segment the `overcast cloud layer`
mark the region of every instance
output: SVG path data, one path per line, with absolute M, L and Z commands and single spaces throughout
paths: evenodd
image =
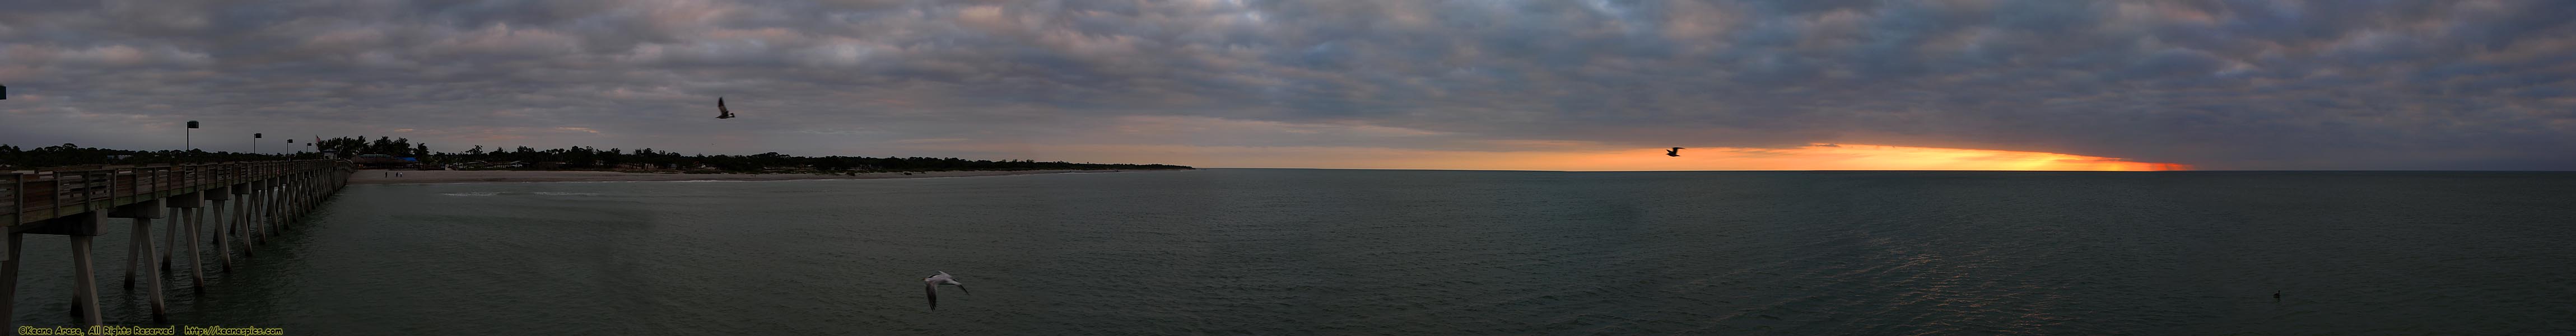
M 1698 2 L 1578 1 L 421 1 L 333 0 L 325 1 L 0 1 L 0 79 L 12 96 L 0 103 L 0 144 L 178 148 L 180 121 L 204 120 L 199 147 L 242 151 L 249 132 L 294 136 L 394 135 L 457 152 L 469 145 L 647 147 L 686 152 L 931 156 L 1089 161 L 1070 146 L 1355 148 L 1442 151 L 1507 151 L 1529 146 L 1657 147 L 1783 147 L 1837 143 L 2051 152 L 2190 164 L 2206 169 L 2576 169 L 2576 11 L 2576 1 L 1796 1 Z M 1116 158 L 1205 164 L 1201 157 L 1123 153 Z M 717 95 L 745 118 L 712 120 Z

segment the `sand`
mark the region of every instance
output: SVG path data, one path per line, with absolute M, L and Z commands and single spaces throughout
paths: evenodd
M 597 171 L 504 171 L 498 170 L 470 171 L 360 170 L 352 175 L 351 184 L 408 184 L 518 182 L 605 182 L 628 181 L 678 181 L 701 180 L 756 181 L 835 179 L 872 179 L 988 176 L 1065 173 L 1092 173 L 1125 172 L 1121 170 L 1055 170 L 915 172 L 910 175 L 899 173 L 865 173 L 854 175 L 784 174 L 681 174 L 635 173 Z M 392 177 L 392 173 L 401 173 L 401 177 Z

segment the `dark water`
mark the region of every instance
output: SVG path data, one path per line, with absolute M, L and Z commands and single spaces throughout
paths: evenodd
M 1191 334 L 2576 334 L 2576 174 L 2528 173 L 1524 172 L 1266 170 L 1221 170 L 850 181 L 452 184 L 352 186 L 309 225 L 225 274 L 202 296 L 174 289 L 174 323 L 275 326 L 296 334 Z M 31 236 L 16 317 L 20 324 L 68 325 L 66 244 L 56 236 Z M 97 247 L 111 322 L 146 322 L 139 296 L 117 289 L 126 244 L 118 225 Z M 944 269 L 975 290 L 972 295 L 944 292 L 940 310 L 926 310 L 918 279 Z

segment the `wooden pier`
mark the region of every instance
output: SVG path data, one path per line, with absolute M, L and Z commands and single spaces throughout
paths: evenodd
M 0 326 L 14 326 L 14 307 L 24 234 L 62 235 L 70 239 L 75 278 L 73 313 L 89 326 L 101 325 L 96 272 L 91 257 L 91 242 L 110 218 L 133 218 L 133 242 L 126 265 L 124 288 L 134 288 L 139 270 L 149 293 L 155 323 L 164 323 L 166 312 L 160 273 L 173 270 L 173 264 L 185 265 L 192 276 L 192 289 L 204 291 L 204 235 L 212 234 L 214 258 L 222 270 L 230 271 L 233 244 L 243 245 L 242 256 L 250 258 L 253 248 L 280 230 L 290 228 L 306 211 L 345 185 L 353 168 L 344 160 L 300 160 L 113 167 L 85 170 L 61 170 L 31 173 L 0 172 L 0 225 L 6 225 L 5 259 L 0 259 Z M 168 218 L 162 246 L 153 245 L 152 220 Z M 179 262 L 178 248 L 187 244 L 186 262 Z M 183 232 L 188 238 L 184 244 L 178 241 Z

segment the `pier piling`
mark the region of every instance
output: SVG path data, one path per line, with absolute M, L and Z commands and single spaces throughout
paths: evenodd
M 8 232 L 6 240 L 5 252 L 6 260 L 0 260 L 0 301 L 14 303 L 17 286 L 17 278 L 21 257 L 21 252 L 23 245 L 23 234 L 15 232 Z M 14 304 L 0 305 L 0 322 L 14 321 Z M 15 325 L 13 322 L 7 325 Z
M 149 263 L 141 263 L 142 256 L 147 255 L 146 250 L 150 242 L 149 231 L 151 218 L 136 218 L 129 245 L 128 260 L 122 288 L 126 290 L 133 290 L 138 267 L 150 267 Z
M 199 236 L 205 215 L 201 213 L 193 213 L 190 222 L 184 230 L 188 234 L 187 243 L 189 250 L 190 269 L 192 277 L 192 287 L 195 292 L 203 293 L 205 284 L 203 268 L 204 262 L 200 259 L 202 252 L 199 242 L 203 239 Z M 199 212 L 201 211 L 192 209 L 191 212 Z
M 231 272 L 232 260 L 230 252 L 229 237 L 226 230 L 236 218 L 241 217 L 240 205 L 248 200 L 235 200 L 228 216 L 219 217 L 214 227 L 215 245 L 222 271 Z M 226 199 L 217 199 L 216 204 L 219 213 L 226 211 L 224 206 Z M 229 189 L 241 190 L 243 186 L 233 186 Z
M 191 194 L 187 196 L 176 197 L 170 202 L 172 217 L 167 223 L 168 228 L 163 235 L 163 243 L 159 246 L 165 246 L 157 257 L 161 272 L 168 272 L 172 270 L 172 258 L 175 254 L 176 234 L 187 217 L 187 209 L 197 207 L 202 202 L 202 198 L 197 198 Z
M 75 265 L 76 287 L 75 292 L 78 297 L 75 303 L 85 326 L 98 326 L 103 324 L 98 303 L 98 292 L 96 282 L 96 275 L 92 259 L 91 249 L 94 236 L 75 235 L 70 237 L 70 241 Z
M 163 199 L 157 198 L 116 207 L 108 213 L 108 217 L 135 219 L 130 242 L 123 288 L 129 290 L 133 288 L 138 267 L 150 267 L 141 259 L 149 254 L 146 249 L 150 242 L 150 220 L 162 217 L 164 210 Z

